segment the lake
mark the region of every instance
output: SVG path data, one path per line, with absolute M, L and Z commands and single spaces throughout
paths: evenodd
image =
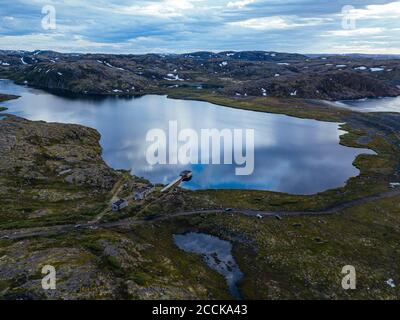
M 9 108 L 8 112 L 32 120 L 80 124 L 97 129 L 100 133 L 104 159 L 114 169 L 130 169 L 134 175 L 145 177 L 154 183 L 167 183 L 174 179 L 183 170 L 193 170 L 193 180 L 182 185 L 189 189 L 246 189 L 267 190 L 297 194 L 312 194 L 343 186 L 350 177 L 358 176 L 359 172 L 352 164 L 359 154 L 365 153 L 372 154 L 371 150 L 345 147 L 339 144 L 339 138 L 344 132 L 339 129 L 339 124 L 243 110 L 219 106 L 205 102 L 170 99 L 164 96 L 151 95 L 135 98 L 82 96 L 78 97 L 62 96 L 23 86 L 18 86 L 7 80 L 0 80 L 0 93 L 19 94 L 21 98 L 1 103 L 1 105 Z M 176 121 L 180 129 L 190 128 L 199 131 L 203 129 L 254 129 L 255 148 L 254 173 L 247 176 L 239 176 L 235 174 L 236 164 L 211 165 L 203 164 L 175 165 L 149 165 L 145 155 L 150 143 L 146 141 L 146 135 L 149 130 L 159 128 L 168 131 L 169 121 Z
M 338 105 L 342 107 L 348 108 L 352 110 L 363 112 L 400 112 L 400 97 L 386 97 L 382 98 L 367 99 L 351 100 L 347 100 L 338 102 Z

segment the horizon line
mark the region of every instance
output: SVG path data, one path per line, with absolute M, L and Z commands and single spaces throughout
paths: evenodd
M 123 55 L 152 55 L 150 54 L 159 55 L 181 55 L 197 53 L 203 52 L 216 54 L 228 52 L 233 52 L 237 53 L 244 52 L 263 52 L 291 54 L 295 54 L 307 56 L 308 55 L 329 55 L 334 56 L 357 55 L 365 55 L 372 56 L 370 55 L 383 56 L 400 56 L 400 52 L 398 53 L 371 53 L 355 52 L 335 53 L 325 52 L 305 53 L 284 51 L 264 50 L 259 49 L 255 50 L 200 50 L 188 51 L 180 53 L 176 52 L 164 52 L 150 51 L 139 53 L 131 53 L 127 52 L 123 53 L 104 52 L 76 51 L 68 51 L 48 49 L 36 49 L 32 50 L 16 49 L 4 49 L 0 48 L 0 51 L 28 52 L 30 53 L 37 52 L 44 52 L 48 51 L 63 54 L 86 54 Z

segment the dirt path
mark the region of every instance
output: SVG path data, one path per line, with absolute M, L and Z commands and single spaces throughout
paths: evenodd
M 79 225 L 65 225 L 46 227 L 41 227 L 25 229 L 9 230 L 0 231 L 0 238 L 14 240 L 30 237 L 47 236 L 65 233 L 75 230 L 76 231 L 103 228 L 124 227 L 122 226 L 140 225 L 160 221 L 164 221 L 180 217 L 197 215 L 202 214 L 227 214 L 224 210 L 218 209 L 213 210 L 202 210 L 182 212 L 164 216 L 160 216 L 149 219 L 126 218 L 118 221 L 105 223 L 91 222 Z M 263 217 L 288 216 L 306 216 L 333 215 L 345 209 L 362 204 L 393 197 L 400 195 L 400 189 L 397 189 L 386 192 L 354 200 L 329 208 L 319 211 L 294 211 L 290 212 L 286 211 L 267 211 L 244 209 L 233 209 L 230 213 L 242 214 L 248 216 L 255 217 L 259 216 Z
M 110 193 L 110 196 L 109 205 L 91 221 L 88 223 L 93 224 L 95 224 L 99 222 L 104 216 L 106 214 L 110 212 L 111 210 L 111 206 L 114 202 L 118 200 L 117 196 L 123 187 L 125 182 L 128 178 L 124 175 L 114 186 Z

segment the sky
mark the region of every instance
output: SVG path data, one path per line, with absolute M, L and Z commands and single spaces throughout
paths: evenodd
M 121 53 L 178 53 L 198 51 L 255 50 L 307 53 L 357 53 L 380 54 L 400 54 L 400 1 L 368 0 L 173 0 L 1 0 L 0 9 L 0 49 L 21 50 L 52 50 L 64 52 Z

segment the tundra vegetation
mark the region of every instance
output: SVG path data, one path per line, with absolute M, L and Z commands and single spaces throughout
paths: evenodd
M 391 182 L 400 181 L 400 113 L 361 113 L 333 107 L 316 99 L 352 98 L 383 95 L 398 95 L 399 69 L 398 59 L 382 61 L 362 58 L 329 57 L 323 60 L 296 55 L 269 56 L 261 61 L 260 53 L 233 60 L 232 55 L 206 57 L 206 53 L 172 56 L 147 55 L 141 56 L 84 55 L 78 57 L 45 52 L 30 60 L 27 52 L 24 59 L 28 64 L 21 67 L 12 53 L 3 52 L 1 59 L 11 64 L 0 72 L 21 83 L 27 81 L 34 86 L 80 93 L 117 94 L 121 92 L 108 92 L 109 88 L 124 91 L 123 83 L 136 93 L 165 93 L 176 99 L 196 99 L 230 107 L 282 114 L 303 118 L 340 122 L 347 133 L 341 137 L 341 145 L 373 149 L 377 155 L 360 155 L 353 163 L 361 172 L 343 187 L 308 196 L 302 196 L 255 190 L 214 190 L 192 191 L 180 189 L 175 193 L 160 194 L 160 185 L 145 201 L 132 203 L 121 212 L 110 212 L 110 201 L 116 197 L 127 197 L 133 188 L 146 184 L 146 180 L 108 167 L 101 157 L 100 136 L 96 131 L 82 126 L 28 121 L 2 112 L 6 117 L 0 123 L 0 294 L 2 298 L 71 299 L 219 299 L 230 298 L 224 278 L 207 267 L 200 256 L 183 252 L 173 243 L 173 235 L 193 231 L 211 234 L 232 242 L 234 258 L 245 275 L 239 286 L 243 297 L 249 299 L 399 299 L 400 231 L 400 190 L 390 187 Z M 44 291 L 41 287 L 41 268 L 49 263 L 57 268 L 57 290 Z M 341 287 L 342 267 L 353 264 L 357 272 L 357 290 L 345 290 Z M 66 80 L 57 80 L 51 71 L 46 75 L 39 72 L 50 67 L 64 75 Z M 379 65 L 391 70 L 383 74 L 370 70 Z M 245 212 L 271 213 L 260 219 Z M 265 83 L 256 77 L 271 73 Z M 103 92 L 93 92 L 96 81 Z M 317 82 L 326 87 L 325 91 L 316 89 Z M 254 82 L 269 93 L 254 89 Z M 276 64 L 278 58 L 289 65 Z M 348 71 L 335 67 L 345 64 Z M 192 85 L 201 82 L 202 90 Z M 135 75 L 125 75 L 126 69 Z M 297 89 L 296 97 L 289 94 Z M 362 64 L 366 69 L 355 69 Z

